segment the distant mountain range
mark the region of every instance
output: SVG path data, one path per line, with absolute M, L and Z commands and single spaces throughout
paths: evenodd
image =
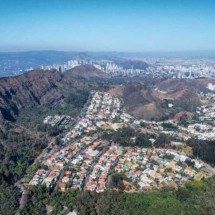
M 16 75 L 14 74 L 19 74 L 20 71 L 24 71 L 30 68 L 38 68 L 42 65 L 50 65 L 54 64 L 63 63 L 71 59 L 75 58 L 82 59 L 82 58 L 86 59 L 88 56 L 84 53 L 65 52 L 55 51 L 31 51 L 29 52 L 13 52 L 7 53 L 1 52 L 0 55 L 0 66 L 1 68 L 0 77 L 7 76 Z
M 53 51 L 29 51 L 27 52 L 0 52 L 0 77 L 12 76 L 15 75 L 20 74 L 20 71 L 24 72 L 30 68 L 40 68 L 42 64 L 43 65 L 47 65 L 60 64 L 64 63 L 70 60 L 76 60 L 80 61 L 85 60 L 83 61 L 98 60 L 104 59 L 109 60 L 118 59 L 120 55 L 119 53 L 111 52 L 76 52 Z
M 59 64 L 64 63 L 72 59 L 89 61 L 87 60 L 112 60 L 121 63 L 122 59 L 143 58 L 211 58 L 215 59 L 215 51 L 205 52 L 148 52 L 136 53 L 114 52 L 76 52 L 54 51 L 30 51 L 26 52 L 0 52 L 0 77 L 4 77 L 9 76 L 16 75 L 29 69 L 30 68 L 38 68 L 42 65 L 48 65 Z
M 206 91 L 208 83 L 215 84 L 214 80 L 206 79 L 185 80 L 175 79 L 167 79 L 148 86 L 140 83 L 132 83 L 126 82 L 126 84 L 120 85 L 112 84 L 113 79 L 107 74 L 91 65 L 81 65 L 65 73 L 61 73 L 55 70 L 46 71 L 42 70 L 34 70 L 19 76 L 0 78 L 0 117 L 7 120 L 14 121 L 16 117 L 21 109 L 43 105 L 49 105 L 54 106 L 57 104 L 64 103 L 64 100 L 67 94 L 72 91 L 85 90 L 89 92 L 91 90 L 99 90 L 98 83 L 102 80 L 104 80 L 102 89 L 108 90 L 113 94 L 120 96 L 124 101 L 125 106 L 128 112 L 134 116 L 147 119 L 155 119 L 157 120 L 163 117 L 170 117 L 180 111 L 188 111 L 193 112 L 197 106 L 202 104 L 199 94 L 202 91 Z M 172 103 L 174 105 L 174 109 L 168 108 L 168 103 Z

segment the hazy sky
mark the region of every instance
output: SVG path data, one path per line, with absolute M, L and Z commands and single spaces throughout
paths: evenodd
M 0 0 L 0 49 L 5 51 L 18 50 L 54 49 L 59 50 L 88 51 L 174 51 L 215 50 L 215 0 Z

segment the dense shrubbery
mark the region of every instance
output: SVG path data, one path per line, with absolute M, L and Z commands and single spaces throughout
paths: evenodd
M 45 148 L 47 143 L 45 137 L 41 136 L 42 137 L 37 137 L 28 133 L 24 130 L 15 128 L 9 123 L 5 123 L 0 130 L 0 163 L 1 161 L 0 170 L 0 214 L 14 214 L 14 210 L 18 207 L 18 198 L 19 194 L 18 189 L 14 187 L 14 183 L 18 180 L 25 174 L 28 167 L 32 164 L 34 160 L 39 154 L 43 148 Z
M 124 183 L 123 182 L 125 176 L 121 174 L 117 173 L 116 173 L 110 176 L 110 178 L 109 187 L 114 189 L 114 188 L 120 191 L 124 191 L 125 187 Z
M 71 92 L 66 96 L 65 101 L 68 104 L 72 104 L 74 108 L 75 107 L 76 108 L 83 107 L 83 106 L 86 102 L 88 98 L 89 94 L 87 91 L 84 91 L 76 90 L 76 92 Z
M 17 131 L 14 128 L 6 126 L 0 130 L 0 148 L 1 146 L 0 155 L 0 159 L 1 163 L 0 170 L 0 183 L 6 182 L 8 184 L 12 184 L 18 180 L 25 172 L 28 166 L 33 163 L 35 157 L 38 156 L 42 149 L 46 147 L 47 143 L 45 137 L 41 136 L 36 138 L 33 134 L 32 136 L 24 130 Z
M 170 138 L 165 134 L 161 133 L 154 143 L 154 147 L 159 148 L 165 148 L 169 147 L 171 142 L 170 143 Z
M 108 131 L 104 132 L 103 137 L 103 138 L 114 142 L 126 147 L 127 146 L 139 146 L 148 148 L 152 147 L 152 144 L 147 135 L 144 135 L 144 134 L 137 131 L 136 131 L 130 127 L 125 127 L 121 128 L 116 131 Z
M 167 130 L 178 130 L 178 127 L 174 125 L 171 123 L 162 123 L 162 127 Z
M 187 141 L 187 145 L 191 147 L 192 147 L 193 153 L 194 156 L 202 160 L 203 160 L 208 163 L 215 165 L 215 141 L 207 141 L 195 139 L 190 139 Z
M 215 177 L 202 182 L 194 181 L 176 191 L 169 192 L 168 190 L 138 193 L 127 193 L 112 191 L 108 191 L 101 193 L 89 192 L 83 191 L 83 192 L 71 190 L 66 193 L 64 193 L 57 191 L 51 192 L 43 187 L 34 188 L 32 192 L 26 207 L 21 214 L 38 214 L 42 215 L 45 214 L 45 205 L 53 205 L 53 214 L 60 214 L 63 210 L 64 206 L 68 206 L 68 211 L 65 211 L 65 214 L 75 209 L 82 215 L 93 214 L 109 215 L 116 214 L 121 215 L 140 214 L 157 215 L 190 214 L 206 214 L 211 215 L 215 214 L 214 196 L 215 190 L 215 182 L 214 184 Z
M 52 106 L 53 105 L 40 106 L 32 108 L 28 108 L 24 109 L 19 112 L 19 116 L 17 118 L 17 123 L 32 129 L 37 129 L 38 131 L 42 131 L 44 132 L 54 130 L 48 126 L 44 125 L 43 122 L 44 118 L 49 115 L 69 115 L 75 117 L 79 114 L 85 103 L 86 103 L 89 96 L 89 92 L 85 91 L 71 89 L 70 93 L 66 94 L 65 97 L 65 101 L 62 105 Z
M 189 123 L 187 117 L 186 116 L 182 116 L 181 118 L 180 116 L 179 123 L 178 124 L 185 127 L 188 127 Z
M 38 124 L 36 128 L 37 128 L 37 131 L 43 132 L 47 132 L 48 135 L 52 137 L 54 137 L 60 134 L 63 130 L 63 128 L 58 126 L 52 126 L 45 124 Z
M 18 203 L 18 199 L 20 195 L 18 189 L 11 185 L 7 185 L 8 184 L 4 184 L 6 183 L 0 185 L 0 214 L 3 215 L 11 215 L 15 214 L 15 212 L 18 208 L 19 204 Z

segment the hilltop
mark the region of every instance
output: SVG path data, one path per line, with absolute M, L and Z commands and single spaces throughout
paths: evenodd
M 27 108 L 32 108 L 32 107 L 48 105 L 55 106 L 64 103 L 66 97 L 72 92 L 76 94 L 81 91 L 85 90 L 88 91 L 97 87 L 96 83 L 91 83 L 89 84 L 86 80 L 93 78 L 108 78 L 108 75 L 99 70 L 92 66 L 88 65 L 84 65 L 73 69 L 65 73 L 61 73 L 56 70 L 34 70 L 19 76 L 2 78 L 0 80 L 0 104 L 1 118 L 12 121 L 14 121 L 20 110 Z M 80 80 L 80 77 L 84 79 L 85 80 Z
M 57 85 L 62 79 L 62 75 L 55 70 L 48 71 L 36 70 L 19 76 L 4 78 L 0 78 L 0 108 L 2 117 L 7 120 L 14 121 L 14 117 L 18 114 L 19 110 L 27 107 L 31 107 L 39 105 L 48 104 L 48 103 L 53 104 L 58 101 L 62 99 L 63 97 L 58 88 Z
M 92 65 L 80 65 L 82 66 L 78 66 L 72 69 L 65 73 L 67 74 L 64 75 L 68 76 L 68 74 L 72 77 L 79 77 L 87 79 L 96 78 L 110 78 L 110 76 L 106 73 L 105 73 L 100 70 L 96 68 Z
M 139 118 L 143 118 L 149 120 L 153 119 L 158 120 L 163 118 L 174 117 L 174 115 L 182 111 L 186 111 L 191 112 L 195 111 L 196 107 L 200 106 L 203 102 L 200 97 L 200 86 L 195 84 L 192 89 L 188 81 L 187 85 L 180 81 L 181 85 L 172 84 L 172 80 L 167 80 L 159 84 L 159 90 L 152 86 L 148 86 L 141 84 L 132 84 L 121 86 L 112 86 L 110 92 L 114 95 L 120 96 L 123 100 L 126 108 L 129 113 L 134 116 Z M 207 90 L 206 86 L 201 86 L 201 90 Z
M 201 79 L 168 79 L 160 82 L 156 84 L 156 86 L 159 90 L 163 91 L 172 92 L 179 90 L 187 89 L 190 90 L 197 92 L 204 92 L 208 90 L 207 87 L 209 83 L 215 84 L 215 80 L 213 79 L 203 78 L 199 78 Z
M 34 70 L 19 76 L 3 78 L 0 79 L 0 103 L 1 117 L 10 121 L 14 121 L 20 110 L 39 106 L 50 106 L 63 105 L 67 97 L 72 93 L 79 96 L 81 92 L 88 92 L 92 90 L 98 89 L 101 80 L 105 81 L 106 85 L 106 88 L 114 94 L 120 94 L 119 96 L 123 99 L 125 106 L 129 113 L 136 117 L 148 119 L 157 119 L 172 117 L 179 112 L 184 111 L 192 112 L 204 102 L 201 99 L 200 92 L 205 92 L 209 91 L 207 87 L 209 83 L 214 84 L 215 81 L 211 79 L 197 79 L 191 80 L 169 79 L 158 82 L 154 85 L 137 84 L 133 83 L 120 85 L 113 85 L 107 84 L 113 80 L 110 75 L 98 69 L 91 65 L 80 65 L 64 73 L 61 73 L 55 70 Z M 174 106 L 172 108 L 168 107 L 169 104 Z

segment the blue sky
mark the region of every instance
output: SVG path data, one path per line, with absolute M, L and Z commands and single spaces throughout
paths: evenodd
M 51 50 L 92 51 L 123 51 L 134 52 L 157 51 L 192 51 L 215 50 L 215 0 L 0 0 L 0 50 L 5 51 L 28 50 Z

